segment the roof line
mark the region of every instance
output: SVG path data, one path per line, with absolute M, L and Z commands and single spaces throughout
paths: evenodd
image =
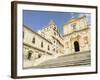
M 69 20 L 69 21 L 64 23 L 63 26 L 64 28 L 64 25 L 67 25 L 73 22 L 86 17 L 87 16 L 80 16 L 82 17 L 73 18 Z
M 25 25 L 23 25 L 24 27 L 36 34 L 45 40 L 52 44 L 52 42 L 41 36 L 41 35 L 34 31 L 30 28 Z

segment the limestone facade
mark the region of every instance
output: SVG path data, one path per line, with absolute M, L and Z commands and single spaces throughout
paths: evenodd
M 24 37 L 23 41 L 24 39 L 23 46 L 24 44 L 23 48 L 24 46 L 23 50 L 24 48 L 24 52 L 23 56 L 24 54 L 24 59 L 27 60 L 31 60 L 34 59 L 32 60 L 40 58 L 42 55 L 48 55 L 46 54 L 51 55 L 52 55 L 52 51 L 51 47 L 52 43 L 48 40 L 43 37 L 39 34 L 28 28 L 29 27 L 24 26 L 24 34 L 23 39 Z
M 66 54 L 75 53 L 73 52 L 78 52 L 81 51 L 79 52 L 90 50 L 91 42 L 90 38 L 91 38 L 90 32 L 91 33 L 89 24 L 87 22 L 86 16 L 82 16 L 82 17 L 72 19 L 66 23 L 64 25 L 64 36 L 63 34 L 64 38 L 64 53 Z

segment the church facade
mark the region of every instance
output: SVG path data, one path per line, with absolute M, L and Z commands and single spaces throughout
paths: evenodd
M 80 54 L 82 52 L 86 51 L 90 51 L 91 44 L 90 44 L 91 42 L 90 37 L 91 39 L 90 31 L 90 27 L 87 21 L 86 16 L 81 16 L 83 17 L 73 18 L 63 25 L 63 29 L 64 31 L 62 35 L 60 32 L 60 31 L 57 26 L 53 20 L 51 20 L 47 26 L 43 27 L 44 28 L 36 32 L 24 25 L 23 40 L 23 64 L 24 62 L 23 66 L 24 68 L 31 67 L 35 65 L 37 65 L 42 62 L 50 59 L 56 58 L 63 55 L 76 54 L 76 53 Z
M 71 19 L 71 20 L 64 24 L 64 36 L 63 34 L 64 38 L 63 36 L 64 40 L 64 48 L 65 54 L 68 54 L 76 52 L 90 51 L 91 45 L 91 39 L 90 41 L 91 37 L 90 32 L 91 34 L 90 26 L 87 21 L 86 18 L 86 16 L 81 16 L 83 17 L 75 18 Z

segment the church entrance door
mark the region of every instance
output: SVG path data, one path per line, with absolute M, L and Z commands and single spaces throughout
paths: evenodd
M 75 52 L 81 51 L 80 50 L 79 42 L 77 41 L 74 42 L 74 46 Z

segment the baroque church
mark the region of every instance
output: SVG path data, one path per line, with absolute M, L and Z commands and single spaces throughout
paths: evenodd
M 85 56 L 89 56 L 88 59 L 90 59 L 90 52 L 91 44 L 90 25 L 88 24 L 86 16 L 80 16 L 82 17 L 73 18 L 71 19 L 67 22 L 63 24 L 63 31 L 64 31 L 62 35 L 61 33 L 57 26 L 53 20 L 50 21 L 47 26 L 43 27 L 43 29 L 39 30 L 36 32 L 28 27 L 29 26 L 23 25 L 24 26 L 23 39 L 23 68 L 28 68 L 32 67 L 37 66 L 42 63 L 46 61 L 61 57 L 62 56 L 71 55 L 73 57 L 74 55 L 78 58 L 77 59 L 81 60 L 82 57 L 84 61 L 85 60 L 88 58 Z M 74 61 L 76 60 L 73 60 L 73 58 L 69 58 Z M 67 58 L 66 59 L 67 61 Z

